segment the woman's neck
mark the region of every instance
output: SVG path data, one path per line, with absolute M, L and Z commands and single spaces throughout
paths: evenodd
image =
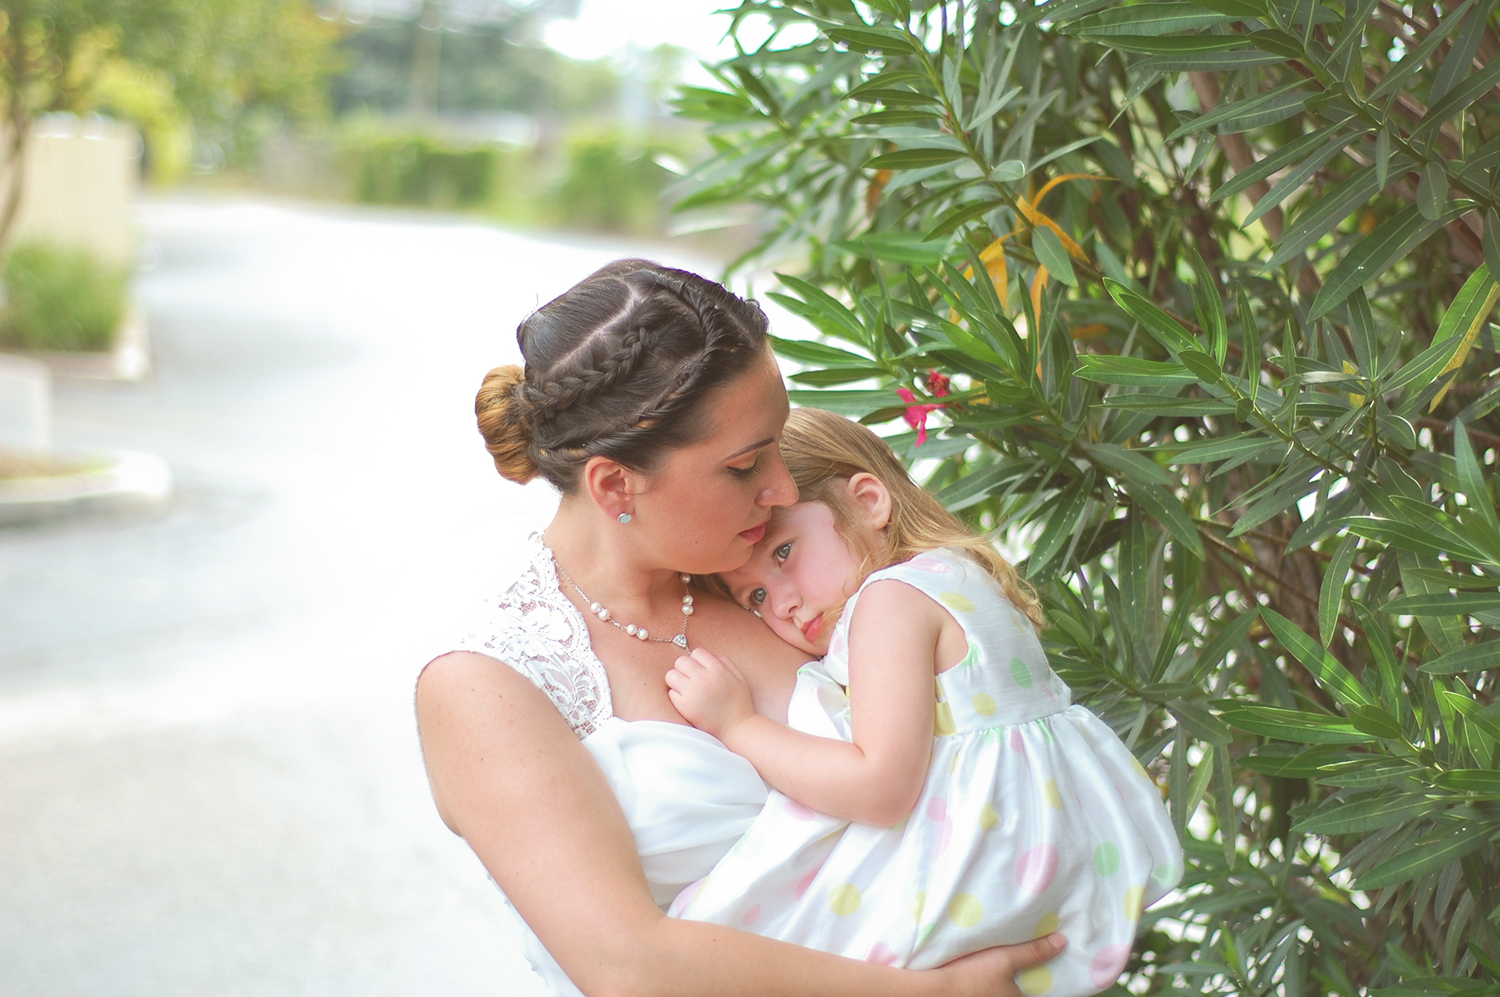
M 684 585 L 678 573 L 667 566 L 652 563 L 649 553 L 638 549 L 636 540 L 627 533 L 628 527 L 609 521 L 595 509 L 565 501 L 543 535 L 543 542 L 550 549 L 563 574 L 563 589 L 572 596 L 587 592 L 586 602 L 595 602 L 609 608 L 614 619 L 646 625 L 666 623 L 674 614 L 680 619 Z

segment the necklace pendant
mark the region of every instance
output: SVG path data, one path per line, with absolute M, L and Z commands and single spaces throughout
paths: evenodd
M 687 638 L 685 634 L 678 634 L 672 638 L 671 642 L 680 648 L 686 650 L 688 646 Z

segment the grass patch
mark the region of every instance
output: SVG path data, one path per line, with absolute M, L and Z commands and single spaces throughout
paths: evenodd
M 48 350 L 94 351 L 107 350 L 126 310 L 128 276 L 126 269 L 108 264 L 87 251 L 40 242 L 20 242 L 9 252 L 0 271 L 0 282 L 4 289 L 4 305 L 0 309 L 0 347 Z

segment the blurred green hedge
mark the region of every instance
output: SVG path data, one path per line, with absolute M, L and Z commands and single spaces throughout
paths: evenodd
M 0 282 L 4 289 L 4 305 L 0 309 L 0 348 L 67 350 L 107 350 L 126 310 L 128 277 L 126 269 L 109 264 L 86 250 L 35 241 L 16 243 L 0 267 Z
M 342 150 L 352 181 L 353 197 L 361 203 L 445 207 L 466 207 L 484 204 L 492 198 L 496 187 L 498 150 L 490 145 L 461 147 L 427 135 L 361 135 L 348 137 Z

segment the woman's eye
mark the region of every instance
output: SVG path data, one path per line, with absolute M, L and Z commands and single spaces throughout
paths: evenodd
M 789 556 L 793 544 L 789 541 L 776 548 L 773 556 L 778 561 L 785 561 Z
M 744 467 L 728 466 L 729 472 L 737 477 L 747 477 L 754 473 L 758 466 L 760 458 L 758 453 L 756 459 Z

